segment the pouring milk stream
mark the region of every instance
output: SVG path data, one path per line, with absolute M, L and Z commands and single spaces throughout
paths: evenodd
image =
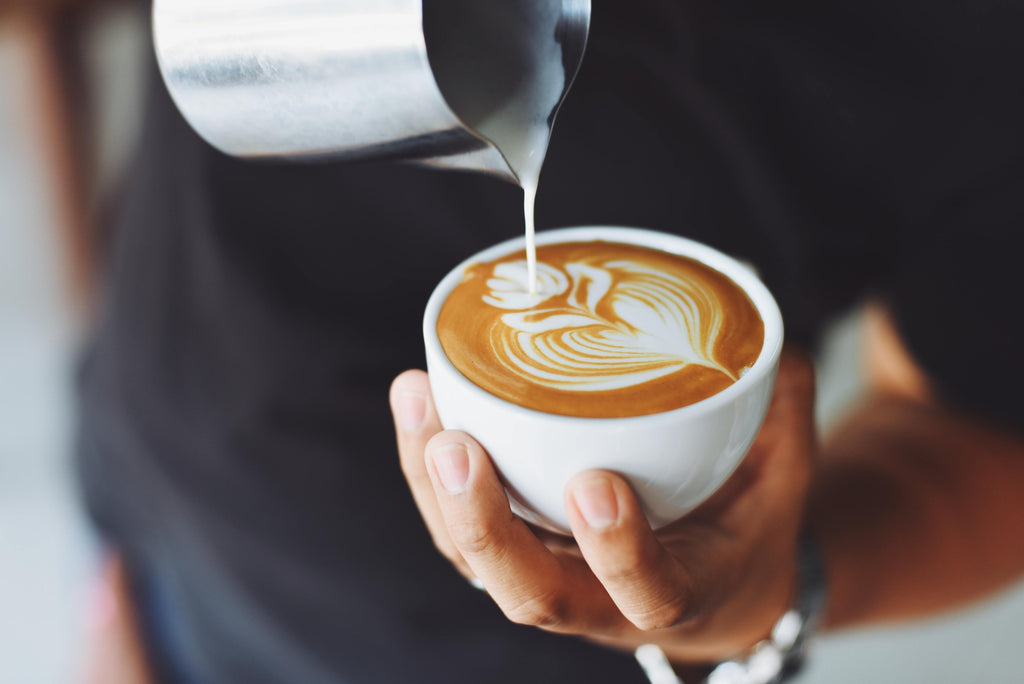
M 299 3 L 283 0 L 153 0 L 153 29 L 158 61 L 168 89 L 185 118 L 205 140 L 227 154 L 249 158 L 283 157 L 321 159 L 398 158 L 442 168 L 473 170 L 515 182 L 523 188 L 530 282 L 535 291 L 534 206 L 538 183 L 555 116 L 581 62 L 589 31 L 591 0 L 348 0 L 343 3 Z
M 433 14 L 438 6 L 425 5 L 424 25 L 428 41 L 428 53 L 435 68 L 438 84 L 447 101 L 467 125 L 491 142 L 500 151 L 524 191 L 524 213 L 530 293 L 536 294 L 535 203 L 539 180 L 557 110 L 574 74 L 566 72 L 559 28 L 563 13 L 562 0 L 508 0 L 484 3 L 479 0 L 446 0 L 443 16 Z

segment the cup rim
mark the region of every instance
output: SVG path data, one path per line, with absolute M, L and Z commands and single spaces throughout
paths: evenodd
M 583 417 L 550 413 L 522 406 L 488 392 L 471 381 L 449 360 L 442 347 L 436 331 L 437 321 L 443 304 L 470 265 L 493 260 L 525 248 L 525 236 L 519 236 L 502 242 L 480 251 L 457 265 L 436 286 L 427 303 L 423 323 L 423 332 L 428 355 L 436 363 L 441 363 L 443 371 L 466 391 L 477 395 L 481 400 L 499 405 L 509 412 L 559 422 L 594 424 L 604 422 L 645 424 L 654 424 L 702 415 L 713 411 L 733 401 L 774 370 L 783 346 L 784 330 L 781 312 L 773 296 L 751 267 L 703 243 L 669 233 L 645 229 L 614 226 L 578 226 L 537 232 L 535 240 L 538 246 L 556 243 L 598 241 L 616 242 L 647 247 L 694 259 L 727 276 L 751 299 L 764 324 L 764 343 L 755 363 L 736 382 L 719 392 L 692 404 L 658 413 L 635 416 L 611 417 Z

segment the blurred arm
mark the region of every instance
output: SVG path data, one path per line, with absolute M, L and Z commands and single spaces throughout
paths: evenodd
M 73 303 L 85 309 L 91 291 L 94 234 L 89 219 L 87 174 L 91 167 L 88 134 L 91 129 L 88 112 L 84 61 L 81 54 L 81 27 L 89 12 L 103 4 L 103 0 L 0 0 L 0 22 L 9 38 L 15 40 L 27 57 L 27 81 L 31 87 L 23 104 L 33 125 L 26 133 L 36 141 L 56 206 L 68 289 Z
M 88 627 L 86 655 L 80 680 L 81 684 L 153 684 L 154 680 L 149 670 L 140 627 L 126 569 L 120 557 L 113 557 L 105 563 L 94 587 L 92 604 L 87 623 Z
M 819 473 L 812 488 L 808 520 L 820 538 L 828 569 L 831 591 L 825 625 L 842 626 L 919 617 L 978 599 L 1024 575 L 1024 446 L 1021 435 L 1007 433 L 941 406 L 883 310 L 875 308 L 868 313 L 867 360 L 871 391 L 869 398 L 825 443 Z

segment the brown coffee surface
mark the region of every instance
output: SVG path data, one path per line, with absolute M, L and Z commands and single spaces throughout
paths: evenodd
M 491 262 L 472 264 L 444 303 L 436 329 L 445 355 L 465 377 L 490 393 L 516 404 L 542 412 L 581 417 L 623 417 L 656 414 L 692 404 L 728 388 L 757 360 L 764 342 L 764 324 L 749 297 L 728 277 L 695 260 L 645 247 L 602 241 L 550 244 L 538 248 L 537 292 L 530 294 L 525 252 L 514 253 Z

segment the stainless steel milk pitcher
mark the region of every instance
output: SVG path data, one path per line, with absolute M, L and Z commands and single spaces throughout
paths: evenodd
M 539 122 L 549 136 L 551 124 L 581 62 L 589 27 L 591 0 L 154 0 L 153 26 L 158 62 L 171 95 L 186 119 L 204 139 L 223 152 L 242 157 L 403 158 L 443 167 L 474 170 L 519 182 L 513 149 Z

